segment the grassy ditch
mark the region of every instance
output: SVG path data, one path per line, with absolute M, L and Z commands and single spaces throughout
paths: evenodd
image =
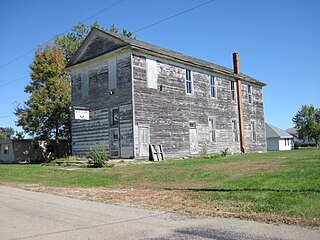
M 105 202 L 123 202 L 141 205 L 153 208 L 158 208 L 186 214 L 210 216 L 232 216 L 257 219 L 264 221 L 282 221 L 290 223 L 298 223 L 320 226 L 320 149 L 314 148 L 308 148 L 299 150 L 279 152 L 270 152 L 262 154 L 253 154 L 239 155 L 215 158 L 198 158 L 183 160 L 177 160 L 154 163 L 120 163 L 111 168 L 93 169 L 81 167 L 69 167 L 37 165 L 0 165 L 0 183 L 5 184 L 12 183 L 31 188 L 28 184 L 37 184 L 37 191 L 47 191 L 79 198 L 95 200 Z

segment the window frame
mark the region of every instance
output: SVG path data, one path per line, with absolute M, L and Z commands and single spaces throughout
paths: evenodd
M 197 129 L 197 122 L 195 121 L 189 121 L 188 123 L 189 129 Z
M 147 87 L 153 89 L 157 89 L 158 87 L 158 75 L 157 60 L 153 59 L 146 58 L 146 64 L 147 74 L 146 79 L 147 77 Z
M 232 125 L 233 141 L 235 142 L 239 142 L 238 125 L 237 120 L 233 119 L 232 119 L 231 123 Z
M 249 85 L 248 83 L 247 87 L 248 101 L 249 104 L 252 104 L 252 85 Z
M 256 124 L 256 123 L 255 121 L 251 121 L 250 124 L 251 134 L 251 138 L 253 142 L 256 142 L 257 140 Z
M 111 126 L 118 125 L 120 122 L 120 117 L 119 108 L 117 107 L 115 108 L 111 108 L 110 111 L 110 122 L 111 124 L 110 123 Z M 117 116 L 117 119 L 115 119 L 115 116 Z
M 216 139 L 216 118 L 214 117 L 208 117 L 208 126 L 209 130 L 210 142 L 214 142 L 218 141 Z M 211 124 L 210 122 L 212 122 L 212 126 Z
M 191 95 L 193 94 L 193 83 L 192 70 L 190 69 L 186 69 L 185 74 L 186 72 L 185 81 L 185 88 L 186 94 Z
M 86 97 L 89 96 L 89 87 L 90 83 L 89 74 L 88 68 L 85 68 L 81 73 L 80 79 L 81 83 L 81 89 L 80 87 L 81 95 L 82 97 Z
M 236 102 L 236 85 L 235 87 L 236 82 L 232 80 L 230 82 L 230 87 L 231 101 Z
M 9 148 L 10 150 L 9 145 L 5 145 L 4 143 L 4 149 L 3 154 L 9 155 L 7 154 L 9 154 Z
M 217 98 L 217 94 L 216 83 L 216 76 L 212 75 L 210 75 L 210 97 L 213 98 Z
M 108 90 L 113 90 L 117 89 L 117 84 L 118 86 L 117 79 L 117 58 L 113 58 L 108 61 Z

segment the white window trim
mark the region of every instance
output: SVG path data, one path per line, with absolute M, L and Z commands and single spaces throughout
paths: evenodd
M 232 134 L 233 142 L 239 142 L 239 134 L 238 123 L 236 119 L 232 119 L 231 121 L 232 129 Z
M 217 139 L 216 130 L 216 118 L 214 117 L 210 117 L 209 115 L 208 119 L 208 123 L 209 131 L 210 141 L 211 143 L 215 143 L 217 141 L 216 137 Z M 213 120 L 214 123 L 213 126 L 215 128 L 211 129 L 210 129 L 210 120 Z M 214 130 L 214 139 L 212 139 L 212 133 Z
M 253 142 L 256 142 L 257 140 L 257 131 L 256 122 L 254 121 L 250 121 L 251 138 Z M 252 126 L 254 126 L 254 129 L 252 129 Z
M 210 93 L 210 98 L 215 99 L 217 98 L 217 79 L 215 75 L 210 75 L 209 78 L 210 91 L 209 95 Z M 214 95 L 216 96 L 212 96 L 211 93 L 212 86 L 211 83 L 212 77 L 214 80 Z
M 230 94 L 231 100 L 232 102 L 236 102 L 237 98 L 236 91 L 236 86 L 237 88 L 236 83 L 236 81 L 231 80 L 230 83 Z M 232 81 L 233 83 L 234 88 L 232 91 Z M 231 93 L 234 92 L 234 100 L 232 97 L 233 94 Z
M 193 71 L 191 69 L 187 68 L 185 70 L 185 91 L 187 95 L 193 95 L 194 91 L 193 80 Z M 190 71 L 190 75 L 191 89 L 191 93 L 188 93 L 187 90 L 187 71 Z

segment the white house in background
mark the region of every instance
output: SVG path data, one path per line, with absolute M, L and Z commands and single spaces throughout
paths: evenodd
M 304 140 L 303 139 L 299 139 L 297 131 L 297 129 L 293 127 L 294 128 L 290 128 L 285 131 L 289 133 L 289 134 L 293 136 L 294 143 L 295 147 L 301 147 L 312 146 L 316 146 L 316 141 L 314 139 Z
M 278 128 L 267 123 L 265 123 L 266 128 L 267 148 L 268 151 L 277 150 L 275 151 L 282 150 L 291 150 L 295 147 L 294 146 L 293 136 L 287 132 Z

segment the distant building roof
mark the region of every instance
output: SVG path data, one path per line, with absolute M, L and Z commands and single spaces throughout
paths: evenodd
M 265 123 L 266 129 L 266 137 L 269 138 L 293 138 L 293 136 L 287 132 L 267 123 Z
M 289 128 L 285 131 L 292 135 L 296 137 L 298 136 L 297 129 L 293 127 L 291 128 Z

